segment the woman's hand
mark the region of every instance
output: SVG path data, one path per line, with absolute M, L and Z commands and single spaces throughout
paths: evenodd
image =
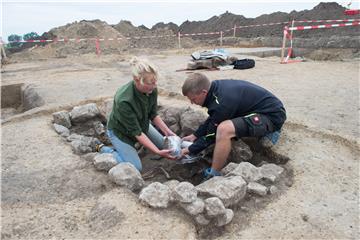
M 186 136 L 181 139 L 184 141 L 188 141 L 193 142 L 198 138 L 193 134 Z
M 175 160 L 176 158 L 175 156 L 171 155 L 172 151 L 172 149 L 162 149 L 164 150 L 160 150 L 156 153 L 159 155 L 163 157 L 171 160 Z

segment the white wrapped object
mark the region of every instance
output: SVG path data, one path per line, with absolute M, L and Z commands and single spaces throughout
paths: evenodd
M 164 140 L 164 148 L 167 149 L 171 149 L 172 151 L 171 155 L 175 157 L 179 157 L 181 154 L 181 144 L 182 140 L 177 136 L 166 136 Z
M 181 148 L 186 148 L 190 146 L 192 143 L 193 145 L 193 142 L 187 141 L 182 141 L 181 144 Z

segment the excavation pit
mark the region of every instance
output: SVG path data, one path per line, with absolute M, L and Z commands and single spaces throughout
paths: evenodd
M 26 85 L 23 83 L 14 84 L 4 85 L 1 86 L 1 119 L 6 119 L 10 117 L 24 112 L 34 108 L 39 107 L 45 104 L 45 102 L 38 92 L 34 85 Z
M 175 160 L 166 159 L 151 153 L 140 146 L 135 146 L 141 159 L 142 165 L 141 174 L 131 163 L 118 163 L 111 153 L 105 154 L 96 152 L 96 146 L 100 141 L 104 144 L 111 147 L 111 142 L 107 136 L 105 127 L 106 123 L 106 117 L 111 109 L 112 100 L 98 104 L 92 103 L 74 107 L 70 112 L 64 111 L 53 113 L 55 131 L 70 143 L 74 152 L 79 155 L 84 155 L 85 159 L 93 162 L 95 168 L 108 174 L 110 179 L 117 185 L 128 188 L 137 194 L 141 203 L 154 208 L 165 208 L 176 205 L 193 217 L 194 223 L 198 226 L 199 234 L 205 236 L 213 230 L 212 226 L 220 227 L 229 224 L 238 211 L 247 211 L 239 217 L 254 213 L 259 207 L 265 206 L 275 197 L 292 186 L 293 176 L 292 171 L 286 164 L 289 158 L 267 148 L 263 148 L 256 139 L 233 139 L 227 165 L 221 170 L 222 176 L 214 177 L 204 182 L 203 171 L 210 166 L 214 147 L 209 147 L 200 154 L 200 159 L 192 163 L 182 164 Z M 204 112 L 185 107 L 159 106 L 159 115 L 170 128 L 174 132 L 181 137 L 188 135 L 196 130 L 199 125 L 206 119 Z
M 143 179 L 148 183 L 155 182 L 159 182 L 163 183 L 170 180 L 187 181 L 191 183 L 195 186 L 199 184 L 203 181 L 202 171 L 211 166 L 211 158 L 212 152 L 205 154 L 203 154 L 198 161 L 192 163 L 182 164 L 176 163 L 179 161 L 173 160 L 169 160 L 150 153 L 145 154 L 141 157 L 143 166 L 142 175 Z M 280 154 L 278 154 L 270 149 L 264 148 L 253 139 L 246 139 L 246 141 L 254 155 L 247 161 L 257 167 L 259 167 L 264 164 L 271 163 L 282 165 L 286 164 L 288 162 L 289 158 Z M 238 161 L 230 159 L 227 164 L 231 162 L 238 162 Z

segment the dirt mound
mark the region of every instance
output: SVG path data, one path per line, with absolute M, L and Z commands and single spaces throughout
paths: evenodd
M 131 41 L 130 48 L 149 48 L 162 49 L 173 48 L 177 46 L 177 38 L 172 30 L 166 27 L 164 28 L 156 27 L 158 28 L 152 28 L 151 30 L 146 27 L 142 25 L 138 27 L 133 26 L 131 22 L 122 20 L 117 24 L 111 26 L 115 29 L 121 34 L 127 37 L 132 37 Z M 153 36 L 159 36 L 155 38 L 150 38 Z
M 80 39 L 85 38 L 86 40 L 79 41 L 57 42 L 51 43 L 48 48 L 51 49 L 50 57 L 65 57 L 68 55 L 78 55 L 96 52 L 96 43 L 95 39 L 106 39 L 99 43 L 102 54 L 116 54 L 127 52 L 132 49 L 141 48 L 145 48 L 162 49 L 173 48 L 177 46 L 177 38 L 171 30 L 159 28 L 154 30 L 151 30 L 142 25 L 138 27 L 133 26 L 130 21 L 121 21 L 115 25 L 108 25 L 105 21 L 95 20 L 87 21 L 86 19 L 79 22 L 76 22 L 52 29 L 47 33 L 45 34 L 48 39 L 52 39 L 56 38 L 61 39 Z M 30 58 L 38 58 L 37 52 L 44 50 L 40 49 L 34 49 L 31 53 L 27 52 Z M 152 38 L 149 40 L 150 36 L 161 36 L 163 37 Z M 130 37 L 132 39 L 126 39 Z M 119 40 L 116 38 L 122 38 Z
M 66 39 L 72 38 L 79 39 L 85 38 L 85 41 L 70 41 L 64 44 L 63 42 L 51 43 L 51 47 L 55 49 L 55 57 L 64 57 L 69 54 L 79 54 L 94 53 L 96 48 L 94 39 L 99 38 L 123 38 L 124 36 L 120 34 L 117 30 L 110 26 L 104 21 L 96 20 L 86 21 L 88 20 L 83 20 L 79 22 L 74 22 L 70 24 L 63 26 L 51 29 L 47 34 L 50 36 L 56 37 L 59 39 L 65 38 Z M 101 46 L 106 46 L 105 52 L 120 52 L 124 49 L 128 47 L 128 43 L 126 39 L 121 40 L 123 41 L 107 41 L 101 42 Z
M 77 21 L 67 25 L 51 29 L 49 33 L 60 38 L 87 38 L 108 37 L 123 37 L 117 30 L 110 26 L 104 21 L 96 20 L 86 21 L 88 20 L 83 20 L 77 23 Z
M 120 33 L 121 33 L 125 36 L 129 36 L 133 35 L 134 36 L 146 34 L 147 31 L 144 29 L 138 28 L 132 25 L 133 24 L 129 21 L 121 20 L 118 24 L 114 25 L 111 26 Z
M 78 55 L 96 52 L 96 38 L 105 38 L 99 44 L 102 54 L 109 54 L 134 53 L 140 49 L 169 49 L 178 47 L 178 39 L 176 35 L 179 30 L 182 34 L 191 33 L 199 33 L 219 31 L 225 31 L 223 35 L 224 39 L 228 43 L 227 38 L 233 37 L 233 25 L 241 26 L 271 23 L 290 22 L 294 20 L 348 19 L 354 17 L 344 15 L 345 8 L 334 2 L 332 3 L 320 3 L 311 10 L 293 11 L 289 13 L 279 12 L 264 14 L 256 18 L 247 18 L 243 16 L 227 12 L 204 21 L 186 21 L 179 26 L 171 22 L 166 24 L 162 22 L 156 24 L 150 29 L 143 25 L 136 27 L 129 21 L 122 20 L 118 24 L 110 25 L 103 21 L 97 20 L 74 22 L 60 27 L 54 28 L 42 35 L 42 39 L 66 39 L 65 42 L 54 42 L 49 44 L 48 48 L 42 48 L 34 49 L 33 42 L 23 46 L 32 51 L 25 50 L 20 53 L 31 59 L 39 59 L 41 54 L 46 53 L 46 57 L 65 57 L 69 55 Z M 324 47 L 329 48 L 359 48 L 358 39 L 358 27 L 342 27 L 334 28 L 299 31 L 294 32 L 297 47 L 312 48 Z M 260 27 L 242 28 L 236 32 L 236 38 L 251 39 L 246 43 L 236 44 L 240 40 L 235 40 L 235 46 L 243 45 L 256 46 L 281 46 L 284 24 Z M 193 48 L 197 46 L 215 47 L 219 45 L 219 34 L 214 35 L 181 37 L 181 48 Z M 325 23 L 297 23 L 296 25 L 319 25 Z M 87 40 L 66 42 L 70 38 L 75 39 L 85 38 Z M 343 42 L 344 37 L 350 38 Z M 316 39 L 315 44 L 312 39 Z M 45 45 L 41 43 L 36 45 Z
M 160 22 L 156 24 L 150 29 L 153 30 L 162 29 L 166 29 L 170 30 L 174 33 L 176 34 L 179 30 L 179 26 L 178 25 L 171 22 L 170 22 L 166 24 L 164 22 Z
M 281 12 L 277 12 L 269 14 L 264 14 L 255 18 L 247 18 L 241 15 L 238 15 L 227 12 L 218 16 L 215 16 L 205 21 L 195 21 L 191 22 L 187 21 L 180 25 L 181 32 L 188 33 L 210 31 L 219 31 L 233 28 L 235 24 L 239 26 L 283 22 L 289 22 L 293 20 L 305 20 L 350 19 L 354 17 L 352 16 L 343 15 L 345 8 L 337 3 L 332 2 L 330 3 L 321 3 L 310 10 L 297 11 L 293 11 L 289 13 Z M 250 38 L 264 36 L 282 36 L 283 24 L 268 26 L 264 27 L 244 28 L 237 32 L 237 36 L 242 37 Z M 350 28 L 344 27 L 342 28 L 325 29 L 314 31 L 306 31 L 296 32 L 296 36 L 307 38 L 316 36 L 317 37 L 321 36 L 324 37 L 335 35 L 358 36 L 358 28 Z M 319 23 L 307 24 L 300 23 L 295 25 L 318 25 L 324 23 Z M 227 36 L 234 34 L 230 31 L 224 35 Z

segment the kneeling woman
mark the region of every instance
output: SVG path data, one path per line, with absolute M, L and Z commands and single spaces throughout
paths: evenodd
M 140 172 L 142 169 L 142 164 L 134 145 L 138 142 L 152 152 L 168 159 L 175 159 L 171 154 L 171 150 L 167 150 L 163 149 L 164 141 L 163 135 L 158 132 L 152 124 L 156 126 L 166 136 L 175 135 L 157 114 L 157 100 L 158 94 L 157 90 L 158 72 L 155 66 L 151 63 L 145 60 L 134 58 L 129 62 L 132 67 L 133 80 L 119 88 L 115 94 L 113 106 L 107 125 L 107 133 L 112 143 L 113 148 L 105 146 L 100 147 L 98 151 L 102 153 L 112 153 L 115 158 L 118 162 L 128 162 L 134 165 Z

